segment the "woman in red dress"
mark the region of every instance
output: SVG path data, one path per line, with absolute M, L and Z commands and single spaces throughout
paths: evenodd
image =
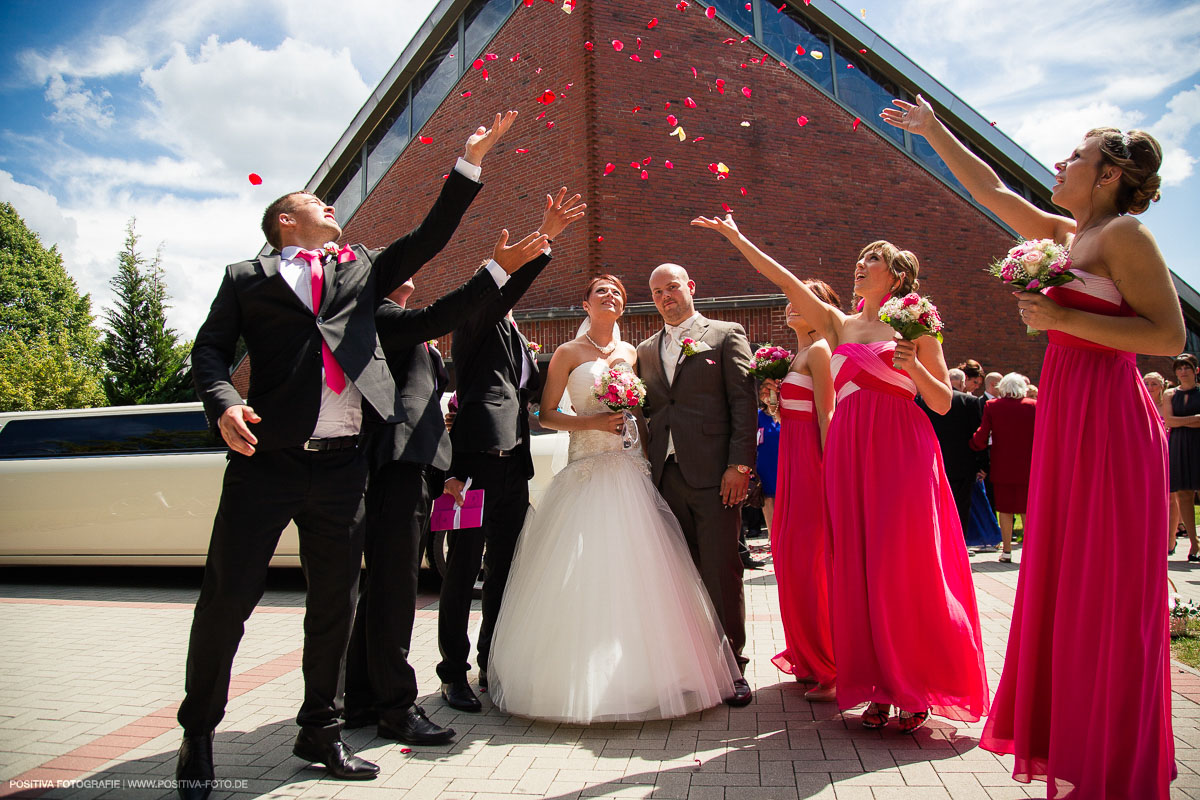
M 1032 452 L 1036 399 L 1026 397 L 1028 386 L 1027 379 L 1016 373 L 1010 373 L 1001 379 L 997 387 L 998 396 L 986 403 L 981 423 L 970 443 L 973 450 L 989 449 L 990 475 L 995 495 L 995 509 L 998 513 L 1002 537 L 1001 562 L 1012 562 L 1012 539 L 1015 515 L 1026 513 Z
M 1175 770 L 1172 732 L 1166 574 L 1161 532 L 1167 524 L 1167 460 L 1164 428 L 1136 369 L 1135 353 L 1172 356 L 1184 346 L 1185 328 L 1170 274 L 1149 230 L 1133 217 L 1158 198 L 1161 147 L 1145 131 L 1090 130 L 1069 156 L 1057 164 L 1053 201 L 1072 216 L 1049 214 L 1007 188 L 993 170 L 950 134 L 920 95 L 914 103 L 899 100 L 880 114 L 888 123 L 924 137 L 973 197 L 1026 239 L 1050 239 L 1068 246 L 1077 280 L 1041 293 L 1017 292 L 1020 320 L 1034 329 L 1049 331 L 1034 438 L 1026 535 L 1004 670 L 980 744 L 986 749 L 1014 755 L 1015 780 L 1045 779 L 1049 798 L 1166 800 Z M 1104 387 L 1081 398 L 1080 385 Z
M 892 328 L 878 319 L 879 308 L 887 297 L 916 291 L 919 265 L 915 255 L 881 240 L 862 249 L 854 270 L 854 293 L 864 301 L 856 313 L 847 314 L 822 300 L 805 284 L 742 236 L 730 215 L 722 219 L 698 218 L 691 224 L 715 230 L 725 236 L 758 271 L 781 288 L 793 306 L 832 346 L 831 367 L 837 404 L 824 451 L 825 492 L 833 554 L 830 604 L 839 708 L 848 709 L 869 702 L 861 723 L 872 730 L 887 725 L 893 704 L 900 709 L 899 730 L 911 734 L 923 725 L 931 712 L 958 721 L 975 721 L 988 712 L 988 692 L 976 598 L 958 513 L 932 426 L 914 400 L 918 391 L 935 414 L 949 411 L 952 396 L 940 341 L 929 335 L 913 341 L 899 340 Z

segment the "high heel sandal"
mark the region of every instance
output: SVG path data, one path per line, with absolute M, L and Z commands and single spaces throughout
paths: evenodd
M 810 702 L 833 702 L 836 698 L 836 686 L 833 681 L 827 684 L 819 683 L 804 694 L 804 698 Z
M 898 723 L 900 732 L 904 734 L 914 734 L 917 730 L 925 725 L 928 719 L 929 714 L 928 710 L 913 712 L 909 712 L 901 710 L 899 713 L 899 718 Z
M 867 729 L 880 729 L 886 726 L 890 715 L 891 705 L 872 702 L 863 713 L 861 718 L 862 726 Z

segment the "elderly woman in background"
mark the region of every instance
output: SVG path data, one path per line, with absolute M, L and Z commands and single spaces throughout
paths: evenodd
M 999 561 L 1011 563 L 1013 527 L 1016 513 L 1025 515 L 1030 476 L 1036 400 L 1026 397 L 1029 386 L 1025 377 L 1016 373 L 1009 373 L 1000 380 L 997 387 L 998 396 L 985 404 L 982 421 L 969 444 L 976 450 L 983 450 L 991 444 L 990 455 L 991 471 L 990 475 L 995 491 L 995 508 L 998 513 L 1002 537 L 1002 551 Z
M 1148 372 L 1143 377 L 1143 382 L 1151 398 L 1159 412 L 1160 418 L 1164 417 L 1164 400 L 1165 391 L 1172 386 L 1159 372 Z M 1177 499 L 1173 493 L 1168 492 L 1169 519 L 1168 532 L 1168 556 L 1175 554 L 1176 540 L 1180 532 L 1186 533 L 1186 529 L 1182 522 Z
M 1197 385 L 1197 357 L 1190 353 L 1184 353 L 1173 359 L 1172 368 L 1178 381 L 1178 386 L 1164 391 L 1160 407 L 1160 413 L 1169 432 L 1169 479 L 1170 491 L 1176 500 L 1179 514 L 1186 529 L 1190 543 L 1188 562 L 1200 562 L 1200 543 L 1197 539 L 1194 508 L 1196 490 L 1200 489 L 1200 389 Z M 1173 532 L 1177 529 L 1172 525 L 1169 529 Z

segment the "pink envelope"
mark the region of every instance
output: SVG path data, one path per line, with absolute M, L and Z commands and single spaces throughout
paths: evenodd
M 451 495 L 443 494 L 434 501 L 431 516 L 431 531 L 477 528 L 481 526 L 484 503 L 484 490 L 467 490 L 464 494 L 464 504 L 460 507 L 455 505 L 454 499 Z

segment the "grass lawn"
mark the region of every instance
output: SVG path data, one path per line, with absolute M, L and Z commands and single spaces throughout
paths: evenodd
M 1173 658 L 1194 668 L 1200 669 L 1200 620 L 1189 620 L 1187 631 L 1182 635 L 1172 637 L 1170 649 Z

